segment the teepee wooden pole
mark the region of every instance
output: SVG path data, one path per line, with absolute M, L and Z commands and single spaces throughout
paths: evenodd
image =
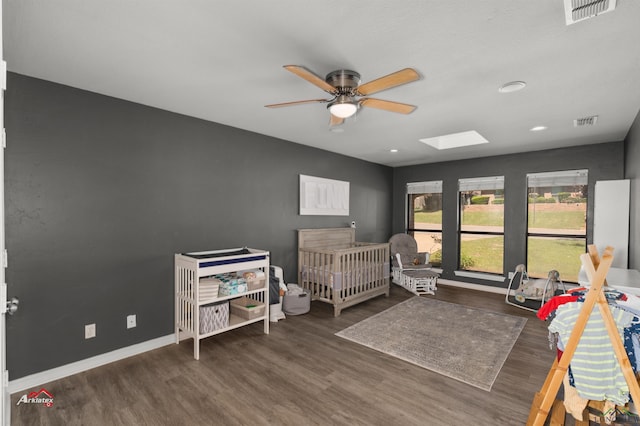
M 640 401 L 640 387 L 634 373 L 623 343 L 619 333 L 604 293 L 600 291 L 597 302 L 609 336 L 615 353 L 628 386 L 633 400 Z M 584 264 L 586 273 L 590 279 L 595 275 L 594 267 L 589 263 Z
M 601 297 L 606 301 L 603 291 L 606 276 L 613 260 L 613 247 L 607 247 L 600 260 L 596 248 L 589 246 L 589 254 L 581 254 L 581 260 L 586 269 L 593 274 L 590 277 L 590 287 L 580 312 L 560 360 L 552 366 L 548 380 L 548 389 L 543 389 L 534 397 L 527 425 L 542 426 L 547 418 L 560 386 L 569 366 L 584 330 L 595 305 Z M 609 318 L 615 330 L 615 325 L 609 311 Z M 623 347 L 623 356 L 628 359 Z M 597 270 L 593 265 L 598 264 Z M 608 312 L 608 305 L 604 306 Z M 619 337 L 616 331 L 617 341 Z

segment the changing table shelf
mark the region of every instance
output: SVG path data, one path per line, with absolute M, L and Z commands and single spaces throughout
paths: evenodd
M 251 324 L 263 321 L 265 334 L 269 334 L 269 251 L 247 248 L 237 248 L 224 250 L 175 254 L 175 331 L 177 344 L 186 339 L 192 338 L 194 345 L 194 358 L 198 361 L 200 353 L 200 340 L 209 337 Z M 234 294 L 213 296 L 201 297 L 201 279 L 241 271 L 259 271 L 262 275 L 258 281 L 264 284 L 258 288 L 254 288 Z M 239 309 L 244 311 L 238 313 L 238 302 L 242 301 L 249 297 L 250 306 Z M 231 304 L 235 304 L 236 312 L 232 313 Z M 209 323 L 213 317 L 213 325 Z

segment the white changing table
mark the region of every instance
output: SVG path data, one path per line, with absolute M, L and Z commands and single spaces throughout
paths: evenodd
M 612 267 L 607 271 L 606 282 L 608 287 L 630 294 L 637 296 L 640 296 L 640 271 L 632 269 L 628 269 Z M 581 266 L 578 279 L 579 284 L 583 286 L 588 287 L 590 284 L 586 271 Z

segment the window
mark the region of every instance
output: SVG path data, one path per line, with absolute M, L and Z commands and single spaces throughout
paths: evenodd
M 504 176 L 463 179 L 459 179 L 459 239 L 458 270 L 498 274 L 503 275 L 504 241 Z
M 564 282 L 577 282 L 581 264 L 579 256 L 586 252 L 586 222 L 588 179 L 587 170 L 565 171 L 527 174 L 528 190 L 527 266 L 527 270 L 530 276 L 545 278 L 550 270 L 557 270 Z
M 412 235 L 416 240 L 418 244 L 418 252 L 430 252 L 430 263 L 436 267 L 440 267 L 442 263 L 442 181 L 407 183 L 407 189 L 408 207 L 407 234 Z

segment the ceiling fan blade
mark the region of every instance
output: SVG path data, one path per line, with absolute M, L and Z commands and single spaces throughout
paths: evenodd
M 276 108 L 300 105 L 314 103 L 326 103 L 330 101 L 331 100 L 321 99 L 312 99 L 314 100 L 309 100 L 297 101 L 281 103 L 265 105 L 265 107 L 272 108 Z
M 372 94 L 401 85 L 421 79 L 419 75 L 413 68 L 406 68 L 396 72 L 364 84 L 359 86 L 357 90 L 360 95 L 364 96 Z
M 323 79 L 311 71 L 306 68 L 302 66 L 292 65 L 285 65 L 284 68 L 296 75 L 302 78 L 315 85 L 321 89 L 331 94 L 335 94 L 337 90 Z
M 345 119 L 340 117 L 338 117 L 332 114 L 330 114 L 330 120 L 329 125 L 330 127 L 337 126 L 343 124 Z
M 390 101 L 372 98 L 364 98 L 359 101 L 361 106 L 385 110 L 387 111 L 405 114 L 409 114 L 414 111 L 417 107 L 412 105 Z

